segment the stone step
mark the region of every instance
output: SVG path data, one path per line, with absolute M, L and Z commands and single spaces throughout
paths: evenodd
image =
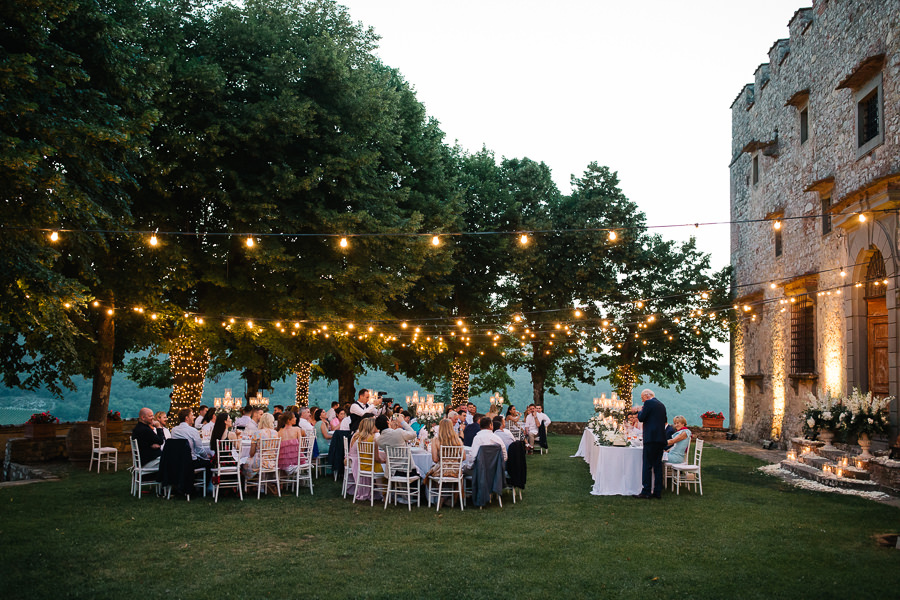
M 822 470 L 810 465 L 795 461 L 785 460 L 781 462 L 781 467 L 797 475 L 816 482 L 833 487 L 858 490 L 863 491 L 882 491 L 881 486 L 871 480 L 858 479 L 847 477 L 838 477 L 834 474 L 830 473 L 824 473 Z

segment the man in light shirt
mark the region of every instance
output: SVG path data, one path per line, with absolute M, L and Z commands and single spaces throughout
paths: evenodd
M 211 464 L 210 459 L 212 455 L 208 445 L 203 443 L 199 432 L 189 424 L 194 421 L 193 411 L 189 408 L 185 408 L 179 411 L 179 424 L 172 429 L 172 439 L 183 439 L 187 440 L 191 450 L 192 459 L 196 468 L 203 466 L 209 467 Z
M 509 447 L 515 440 L 513 436 L 509 431 L 505 429 L 505 419 L 501 414 L 493 418 L 493 430 L 495 435 L 503 441 L 506 448 L 508 449 Z
M 193 423 L 194 428 L 198 430 L 202 428 L 204 418 L 209 408 L 205 405 L 201 405 L 198 409 L 197 415 Z
M 350 406 L 350 430 L 354 432 L 358 429 L 359 424 L 363 418 L 374 417 L 377 415 L 377 407 L 374 403 L 370 404 L 370 393 L 368 389 L 361 389 L 358 395 L 358 399 Z
M 315 428 L 311 412 L 308 407 L 302 407 L 300 410 L 300 417 L 297 424 L 304 432 L 304 436 L 310 434 L 315 438 Z
M 500 447 L 504 461 L 508 458 L 506 446 L 501 438 L 496 435 L 492 430 L 493 425 L 491 419 L 483 416 L 479 422 L 480 430 L 476 435 L 473 441 L 471 451 L 464 462 L 464 470 L 469 471 L 472 469 L 479 450 L 482 446 L 493 444 Z

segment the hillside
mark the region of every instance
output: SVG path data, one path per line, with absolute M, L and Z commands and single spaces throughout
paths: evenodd
M 14 424 L 23 422 L 31 413 L 49 410 L 63 421 L 85 420 L 90 400 L 91 381 L 75 378 L 77 391 L 66 391 L 64 399 L 58 401 L 45 391 L 28 392 L 7 388 L 0 388 L 0 424 Z M 700 425 L 700 414 L 708 410 L 719 411 L 728 414 L 728 386 L 721 382 L 722 372 L 715 379 L 704 380 L 691 375 L 685 376 L 686 388 L 682 393 L 654 387 L 660 400 L 667 406 L 669 417 L 684 415 L 690 425 Z M 140 407 L 147 406 L 154 410 L 167 410 L 169 406 L 168 390 L 152 388 L 140 388 L 123 374 L 116 374 L 113 379 L 111 409 L 120 411 L 126 419 L 136 417 Z M 546 395 L 545 411 L 553 421 L 586 421 L 593 413 L 592 398 L 611 391 L 609 385 L 585 386 L 576 392 L 562 388 L 558 396 Z M 360 378 L 356 385 L 387 392 L 387 396 L 401 401 L 415 389 L 421 394 L 426 392 L 421 386 L 403 378 L 396 380 L 380 372 L 372 372 Z M 214 398 L 223 394 L 225 388 L 232 388 L 235 396 L 243 393 L 244 383 L 236 371 L 224 375 L 216 381 L 208 380 L 204 392 L 203 401 L 210 406 Z M 531 402 L 530 376 L 527 372 L 515 371 L 511 373 L 516 385 L 508 391 L 511 399 L 520 410 Z M 326 407 L 337 398 L 337 385 L 318 381 L 311 384 L 310 392 L 311 404 Z M 270 404 L 291 405 L 294 400 L 294 380 L 274 383 L 274 390 L 269 393 Z M 488 395 L 474 398 L 481 411 L 488 407 Z M 723 373 L 727 382 L 727 365 Z

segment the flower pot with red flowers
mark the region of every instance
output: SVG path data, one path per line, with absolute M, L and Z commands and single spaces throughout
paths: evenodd
M 702 426 L 706 428 L 723 428 L 724 420 L 724 416 L 722 412 L 707 411 L 701 415 L 702 422 Z
M 49 439 L 56 437 L 56 426 L 60 420 L 48 412 L 34 413 L 24 425 L 24 433 L 26 438 L 31 439 Z
M 107 435 L 116 434 L 121 434 L 123 430 L 123 423 L 121 415 L 119 411 L 108 411 L 106 426 Z

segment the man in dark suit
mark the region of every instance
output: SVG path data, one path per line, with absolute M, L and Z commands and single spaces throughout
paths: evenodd
M 665 429 L 667 421 L 666 407 L 657 399 L 651 390 L 646 389 L 641 392 L 643 406 L 637 413 L 638 420 L 643 423 L 643 440 L 642 491 L 637 497 L 646 498 L 661 499 L 661 495 L 664 484 L 663 455 L 666 445 Z

